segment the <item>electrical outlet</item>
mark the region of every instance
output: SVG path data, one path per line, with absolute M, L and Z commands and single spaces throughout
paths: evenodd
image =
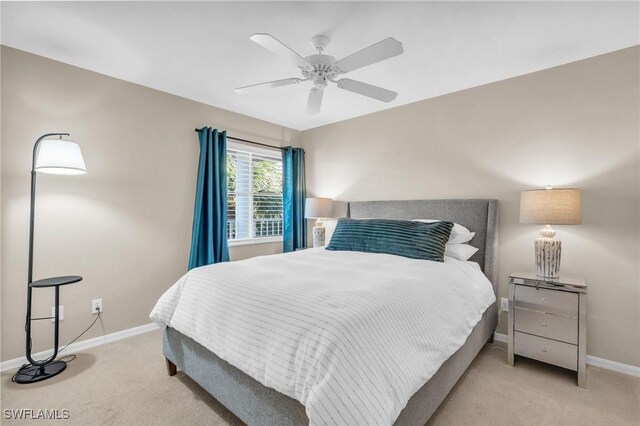
M 102 299 L 96 299 L 92 301 L 92 314 L 98 314 L 98 313 L 103 311 L 103 303 Z
M 64 320 L 64 308 L 63 306 L 59 306 L 59 319 L 60 321 Z M 51 318 L 52 316 L 51 322 L 54 323 L 55 321 L 55 307 L 52 307 L 52 311 Z
M 509 308 L 509 302 L 508 298 L 501 298 L 501 306 L 500 308 L 501 312 L 507 312 Z

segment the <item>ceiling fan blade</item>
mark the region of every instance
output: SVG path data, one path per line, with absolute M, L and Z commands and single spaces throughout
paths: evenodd
M 234 89 L 236 93 L 244 94 L 269 88 L 273 88 L 293 84 L 297 84 L 302 80 L 298 78 L 289 78 L 285 79 L 268 82 L 251 85 L 238 88 Z
M 307 110 L 307 114 L 318 114 L 321 106 L 323 93 L 324 90 L 319 89 L 314 87 L 310 91 L 308 99 Z
M 305 67 L 310 66 L 310 63 L 303 57 L 275 38 L 269 34 L 257 33 L 250 37 L 251 40 L 274 53 L 286 59 L 300 67 Z
M 337 86 L 342 89 L 356 93 L 379 100 L 385 102 L 389 102 L 393 100 L 397 97 L 397 93 L 392 91 L 368 84 L 346 78 L 337 81 Z
M 355 70 L 374 63 L 399 55 L 403 53 L 403 48 L 402 43 L 391 37 L 388 38 L 356 52 L 336 62 L 335 66 L 339 68 L 343 73 Z

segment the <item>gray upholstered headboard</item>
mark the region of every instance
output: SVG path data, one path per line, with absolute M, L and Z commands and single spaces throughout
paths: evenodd
M 461 224 L 476 234 L 470 244 L 480 249 L 470 260 L 478 263 L 487 277 L 493 285 L 496 295 L 498 290 L 497 267 L 498 233 L 498 201 L 491 199 L 445 199 L 441 200 L 421 200 L 349 202 L 347 213 L 350 218 L 371 218 L 408 220 L 417 219 L 439 219 L 446 220 Z

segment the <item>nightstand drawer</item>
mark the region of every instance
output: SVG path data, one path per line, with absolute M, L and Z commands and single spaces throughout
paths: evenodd
M 579 300 L 578 293 L 543 289 L 525 286 L 516 286 L 515 293 L 515 307 L 522 308 L 578 319 L 578 306 Z
M 538 312 L 520 308 L 515 308 L 515 330 L 568 343 L 574 344 L 578 344 L 578 321 L 575 319 Z
M 514 352 L 519 355 L 556 365 L 565 368 L 573 370 L 577 370 L 577 363 L 578 347 L 574 345 L 527 334 L 519 332 L 515 332 L 514 337 Z

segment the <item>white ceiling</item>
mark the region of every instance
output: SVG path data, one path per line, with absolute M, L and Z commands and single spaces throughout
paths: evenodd
M 297 129 L 303 130 L 555 66 L 639 44 L 639 2 L 204 2 L 37 2 L 2 2 L 2 44 L 198 101 Z M 234 87 L 290 77 L 299 77 L 298 69 L 248 39 L 255 32 L 270 33 L 304 56 L 314 53 L 308 40 L 315 34 L 331 35 L 332 40 L 326 52 L 339 59 L 353 52 L 390 36 L 403 42 L 404 55 L 346 74 L 350 78 L 398 91 L 397 100 L 387 104 L 338 89 L 332 85 L 325 91 L 321 114 L 309 117 L 305 111 L 309 82 L 248 95 L 235 94 Z

